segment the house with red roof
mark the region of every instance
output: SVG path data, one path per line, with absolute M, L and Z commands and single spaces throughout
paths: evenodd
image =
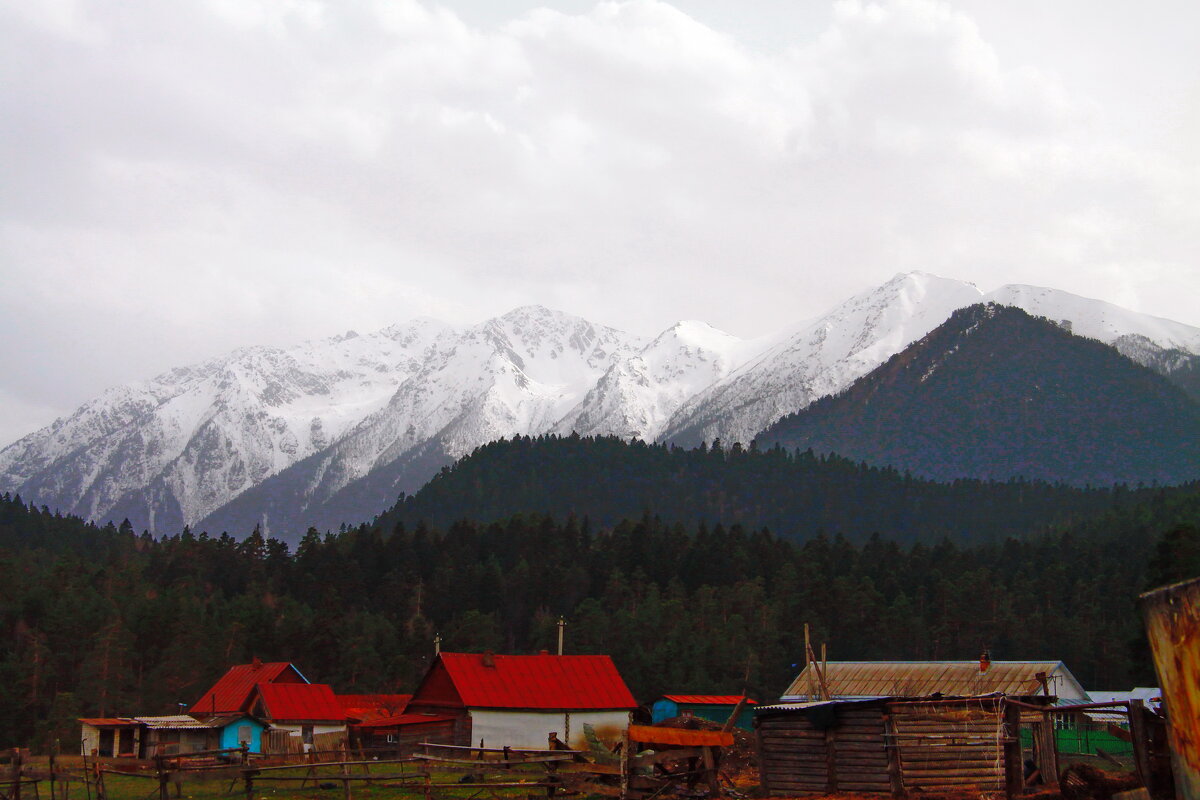
M 250 714 L 267 722 L 270 729 L 268 735 L 269 745 L 268 752 L 302 752 L 335 749 L 345 743 L 348 729 L 348 717 L 331 688 L 326 684 L 292 683 L 258 683 L 252 694 Z
M 256 658 L 251 663 L 233 666 L 206 692 L 188 709 L 188 713 L 194 716 L 198 714 L 224 714 L 249 712 L 255 689 L 258 685 L 280 683 L 305 684 L 310 683 L 291 662 L 263 662 Z
M 609 655 L 550 655 L 544 651 L 538 655 L 516 655 L 440 653 L 432 663 L 405 709 L 405 715 L 422 715 L 454 718 L 454 744 L 488 747 L 546 748 L 551 733 L 574 748 L 587 749 L 586 725 L 601 739 L 616 742 L 629 726 L 632 712 L 638 706 Z
M 367 722 L 377 719 L 398 716 L 403 712 L 412 695 L 408 694 L 336 694 L 336 699 L 352 724 Z

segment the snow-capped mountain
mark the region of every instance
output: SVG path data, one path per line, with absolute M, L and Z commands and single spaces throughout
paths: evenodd
M 638 353 L 617 360 L 580 402 L 554 428 L 558 434 L 615 435 L 624 439 L 637 438 L 647 442 L 656 440 L 673 412 L 687 400 L 726 375 L 749 355 L 754 353 L 757 343 L 744 341 L 699 321 L 682 321 L 658 336 Z
M 246 349 L 190 367 L 176 369 L 143 383 L 111 389 L 70 415 L 0 451 L 0 486 L 64 511 L 97 520 L 126 517 L 151 530 L 173 530 L 204 516 L 244 490 L 302 458 L 327 448 L 366 416 L 384 406 L 402 382 L 421 368 L 435 342 L 453 332 L 446 325 L 430 320 L 419 320 L 361 337 L 354 333 L 284 349 L 260 347 Z
M 1109 344 L 1164 374 L 1200 376 L 1200 329 L 1053 290 L 1009 285 L 984 296 L 973 284 L 911 272 L 849 299 L 824 315 L 762 340 L 743 341 L 700 322 L 680 322 L 650 341 L 539 306 L 524 307 L 472 327 L 460 328 L 422 319 L 362 336 L 351 334 L 288 348 L 252 348 L 106 392 L 71 415 L 0 450 L 0 491 L 17 491 L 26 499 L 100 521 L 129 518 L 136 527 L 171 533 L 185 524 L 243 534 L 256 524 L 294 540 L 310 523 L 322 528 L 363 521 L 392 504 L 399 493 L 414 491 L 441 467 L 495 438 L 547 432 L 614 435 L 689 444 L 715 440 L 749 442 L 760 430 L 822 396 L 837 393 L 945 321 L 954 310 L 985 300 L 1014 305 Z
M 790 334 L 718 382 L 695 395 L 675 412 L 664 431 L 662 437 L 686 447 L 713 440 L 750 442 L 755 434 L 786 414 L 794 412 L 822 396 L 836 393 L 945 321 L 955 309 L 980 301 L 981 293 L 974 285 L 920 273 L 900 274 L 883 285 L 853 297 Z

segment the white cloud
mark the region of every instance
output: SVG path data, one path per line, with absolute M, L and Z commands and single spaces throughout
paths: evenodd
M 449 8 L 410 0 L 105 2 L 35 6 L 0 1 L 0 102 L 0 255 L 6 292 L 0 299 L 0 336 L 25 348 L 4 373 L 9 396 L 65 410 L 105 385 L 250 342 L 284 342 L 426 314 L 470 322 L 523 302 L 542 302 L 646 333 L 680 318 L 700 317 L 746 336 L 785 326 L 899 270 L 922 268 L 990 286 L 1009 281 L 1049 284 L 1194 322 L 1200 207 L 1200 162 L 1186 146 L 1155 149 L 1105 126 L 1112 113 L 1038 63 L 1011 61 L 961 6 L 931 0 L 837 1 L 824 31 L 774 51 L 754 50 L 669 4 L 650 0 L 600 4 L 583 14 L 537 9 L 501 24 L 475 28 Z

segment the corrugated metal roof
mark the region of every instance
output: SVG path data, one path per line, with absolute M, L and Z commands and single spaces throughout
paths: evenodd
M 308 680 L 289 662 L 256 662 L 250 664 L 236 665 L 232 667 L 195 703 L 188 710 L 194 713 L 210 714 L 247 711 L 251 700 L 251 696 L 257 684 L 274 682 L 291 668 L 305 684 Z
M 698 705 L 735 705 L 742 700 L 744 696 L 732 695 L 682 695 L 672 694 L 662 696 L 666 699 L 678 703 Z M 746 696 L 746 704 L 753 705 L 758 702 Z
M 347 717 L 330 687 L 324 684 L 277 683 L 279 684 L 260 684 L 255 688 L 263 706 L 266 717 L 271 720 L 344 722 Z
M 203 729 L 214 727 L 211 723 L 204 722 L 194 717 L 187 715 L 170 715 L 166 716 L 141 716 L 133 719 L 151 729 Z
M 367 721 L 379 718 L 398 715 L 403 712 L 412 695 L 406 694 L 337 694 L 336 698 L 345 713 L 350 717 L 360 721 Z
M 442 653 L 439 657 L 466 707 L 554 710 L 591 709 L 633 709 L 638 705 L 608 655 L 490 655 L 455 653 Z M 485 660 L 490 660 L 492 666 L 485 666 Z
M 986 672 L 980 672 L 978 661 L 958 661 L 952 662 L 914 661 L 910 662 L 829 662 L 826 671 L 826 684 L 831 695 L 838 697 L 879 697 L 883 696 L 924 697 L 939 693 L 952 696 L 974 696 L 998 692 L 1011 695 L 1033 695 L 1041 693 L 1041 686 L 1036 677 L 1040 671 L 1049 677 L 1051 693 L 1063 698 L 1087 698 L 1087 693 L 1061 661 L 992 661 Z M 805 697 L 808 693 L 810 667 L 806 667 L 786 691 L 781 699 Z
M 454 720 L 455 715 L 412 713 L 380 718 L 361 723 L 355 726 L 356 728 L 369 729 L 376 729 L 391 728 Z
M 664 727 L 629 725 L 629 737 L 631 741 L 646 744 L 671 745 L 690 747 L 707 746 L 719 746 L 728 747 L 733 745 L 734 741 L 732 732 L 698 730 Z

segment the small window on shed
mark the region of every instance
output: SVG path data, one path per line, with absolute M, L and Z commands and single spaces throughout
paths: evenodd
M 312 725 L 304 725 L 302 728 L 302 743 L 308 745 L 312 745 L 314 740 L 314 729 Z
M 237 737 L 239 745 L 250 745 L 252 741 L 252 726 L 248 725 L 239 725 L 237 733 Z

